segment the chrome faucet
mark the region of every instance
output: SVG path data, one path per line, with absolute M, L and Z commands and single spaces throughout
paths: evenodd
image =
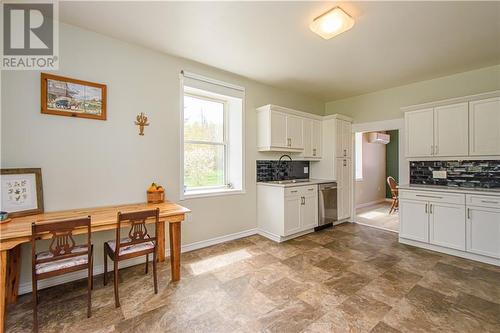
M 282 159 L 286 157 L 291 161 L 293 161 L 291 157 L 289 155 L 285 154 L 279 158 L 278 163 L 275 174 L 275 178 L 278 180 L 280 180 L 279 177 L 280 179 L 279 175 L 281 168 Z M 289 171 L 289 169 L 287 165 L 287 170 L 285 171 Z

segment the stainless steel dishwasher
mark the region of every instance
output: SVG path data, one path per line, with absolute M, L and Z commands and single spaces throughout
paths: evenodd
M 319 212 L 318 210 L 319 223 L 317 229 L 318 230 L 328 227 L 338 220 L 337 205 L 337 183 L 333 182 L 329 183 L 319 184 L 318 189 L 319 193 L 318 194 Z

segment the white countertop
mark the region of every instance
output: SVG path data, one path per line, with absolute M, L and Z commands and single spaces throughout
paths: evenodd
M 397 187 L 401 190 L 412 190 L 440 192 L 457 193 L 470 194 L 474 194 L 491 195 L 500 196 L 500 189 L 496 188 L 495 189 L 481 188 L 469 188 L 451 187 L 435 185 L 411 185 L 407 184 L 405 185 L 400 185 Z
M 288 183 L 282 184 L 275 182 L 257 182 L 257 185 L 267 186 L 284 187 L 286 188 L 291 187 L 304 186 L 321 184 L 328 183 L 336 183 L 336 181 L 335 180 L 327 179 L 310 179 L 307 181 L 299 181 L 295 183 Z

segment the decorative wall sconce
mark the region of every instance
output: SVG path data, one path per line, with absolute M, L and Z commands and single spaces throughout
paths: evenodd
M 142 136 L 144 135 L 144 128 L 145 126 L 149 126 L 148 119 L 142 111 L 141 113 L 137 115 L 136 119 L 135 124 L 139 126 L 139 135 Z

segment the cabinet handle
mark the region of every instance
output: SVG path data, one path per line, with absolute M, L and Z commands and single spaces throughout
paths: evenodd
M 425 207 L 425 212 L 427 215 L 428 211 L 428 205 L 426 202 Z
M 292 193 L 297 193 L 298 191 L 297 190 L 293 190 L 293 191 L 290 192 Z
M 433 204 L 430 204 L 429 206 L 429 210 L 430 214 L 433 214 Z
M 314 188 L 310 188 L 310 189 L 307 190 L 309 191 L 314 191 Z
M 439 146 L 437 145 L 435 145 L 435 153 L 436 155 L 439 154 Z
M 486 203 L 494 204 L 498 204 L 498 201 L 491 201 L 485 200 L 481 200 L 481 202 Z
M 467 208 L 467 219 L 471 219 L 470 210 L 470 208 Z
M 343 151 L 343 155 L 345 158 L 346 154 L 346 149 L 344 149 Z
M 347 166 L 346 161 L 347 160 L 343 160 L 343 166 Z
M 305 205 L 305 197 L 301 197 L 301 205 Z
M 429 195 L 422 195 L 416 194 L 417 197 L 421 197 L 430 198 L 442 199 L 442 197 Z
M 313 156 L 316 156 L 316 149 L 313 149 Z

